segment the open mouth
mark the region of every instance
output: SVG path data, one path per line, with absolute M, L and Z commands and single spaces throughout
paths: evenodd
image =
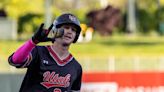
M 64 38 L 68 39 L 72 39 L 72 37 L 67 35 L 65 35 Z

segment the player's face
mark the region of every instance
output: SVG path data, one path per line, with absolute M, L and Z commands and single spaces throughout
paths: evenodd
M 76 29 L 74 25 L 69 25 L 71 24 L 67 25 L 63 25 L 60 27 L 64 29 L 64 35 L 60 38 L 59 38 L 55 40 L 59 42 L 60 40 L 60 43 L 68 45 L 72 43 L 74 41 L 76 34 L 77 29 Z

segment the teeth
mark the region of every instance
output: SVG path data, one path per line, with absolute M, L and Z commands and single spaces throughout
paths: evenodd
M 70 38 L 72 37 L 69 36 L 65 36 Z

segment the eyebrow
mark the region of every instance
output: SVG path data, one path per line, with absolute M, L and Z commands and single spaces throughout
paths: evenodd
M 75 25 L 67 24 L 69 25 L 63 25 L 63 27 L 67 27 L 70 26 L 73 30 L 77 31 L 78 30 Z

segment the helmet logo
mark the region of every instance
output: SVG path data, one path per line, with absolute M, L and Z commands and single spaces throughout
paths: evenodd
M 75 22 L 76 20 L 76 18 L 74 16 L 70 15 L 69 14 L 69 18 L 70 20 Z

